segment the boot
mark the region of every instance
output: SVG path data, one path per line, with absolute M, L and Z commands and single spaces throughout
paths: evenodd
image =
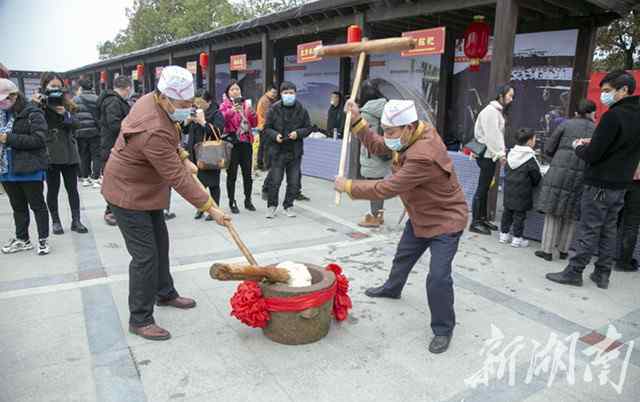
M 81 234 L 88 233 L 88 229 L 81 223 L 80 218 L 80 211 L 78 210 L 72 210 L 72 219 L 71 230 Z
M 64 234 L 63 226 L 62 225 L 57 211 L 50 211 L 52 222 L 52 230 L 53 234 L 57 235 L 61 235 Z
M 606 273 L 598 270 L 597 268 L 595 271 L 590 274 L 589 278 L 596 284 L 598 288 L 603 289 L 607 289 L 609 285 L 609 281 L 610 273 L 606 272 Z
M 479 221 L 476 222 L 472 222 L 472 223 L 469 228 L 470 233 L 471 232 L 476 233 L 484 235 L 491 235 L 491 231 L 484 225 Z
M 380 209 L 376 214 L 376 218 L 377 218 L 379 223 L 381 226 L 384 225 L 384 210 Z
M 252 201 L 250 198 L 246 198 L 245 201 L 244 206 L 245 204 L 245 209 L 249 210 L 250 211 L 256 211 L 256 209 L 254 205 L 253 206 Z
M 377 217 L 368 213 L 364 216 L 363 220 L 358 223 L 359 226 L 369 228 L 376 228 L 380 226 L 380 225 L 379 221 Z
M 546 274 L 546 278 L 551 281 L 565 285 L 580 286 L 583 284 L 582 273 L 575 272 L 571 266 L 567 266 L 563 271 L 555 273 L 550 273 Z
M 233 214 L 238 214 L 240 213 L 239 209 L 235 200 L 230 200 L 229 207 L 230 205 L 230 209 Z

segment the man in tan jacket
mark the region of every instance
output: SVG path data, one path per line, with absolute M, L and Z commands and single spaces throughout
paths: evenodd
M 194 95 L 193 78 L 186 69 L 176 66 L 169 66 L 164 69 L 160 78 L 157 90 L 140 98 L 122 123 L 121 130 L 104 170 L 102 193 L 112 209 L 132 259 L 129 272 L 130 280 L 129 306 L 130 312 L 130 332 L 152 340 L 165 340 L 170 338 L 170 333 L 155 324 L 153 316 L 154 304 L 185 309 L 195 307 L 195 300 L 180 296 L 174 287 L 169 268 L 169 239 L 163 211 L 169 204 L 171 187 L 198 209 L 212 215 L 221 226 L 230 218 L 214 207 L 214 202 L 206 191 L 193 178 L 198 169 L 188 158 L 188 153 L 180 148 L 180 129 L 178 124 L 190 115 Z
M 365 294 L 370 297 L 399 298 L 411 270 L 426 250 L 431 249 L 430 268 L 426 283 L 428 302 L 431 313 L 431 326 L 434 336 L 429 346 L 431 353 L 442 353 L 448 349 L 455 323 L 453 282 L 451 276 L 452 262 L 458 248 L 459 241 L 468 219 L 468 208 L 452 162 L 440 136 L 430 124 L 418 120 L 417 112 L 413 101 L 391 100 L 385 105 L 381 120 L 384 137 L 369 129 L 356 104 L 350 101 L 347 106 L 355 123 L 351 130 L 372 155 L 383 155 L 390 149 L 394 151 L 392 175 L 380 180 L 348 180 L 336 178 L 335 186 L 338 191 L 346 192 L 354 199 L 381 200 L 399 196 L 410 217 L 398 246 L 389 277 L 383 286 L 368 289 Z

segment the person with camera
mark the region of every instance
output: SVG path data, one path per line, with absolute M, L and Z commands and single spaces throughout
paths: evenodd
M 252 131 L 257 125 L 257 116 L 249 101 L 242 98 L 242 91 L 237 81 L 232 81 L 226 88 L 223 102 L 219 107 L 225 121 L 225 140 L 230 141 L 233 145 L 230 164 L 227 170 L 227 190 L 231 212 L 236 214 L 240 212 L 235 199 L 235 190 L 238 168 L 239 166 L 242 171 L 245 200 L 244 207 L 251 212 L 257 210 L 252 202 L 252 187 L 253 183 L 252 174 L 253 152 L 252 146 L 254 139 Z
M 213 101 L 213 105 L 205 99 L 211 99 L 208 92 L 205 92 L 202 97 L 198 97 L 194 99 L 195 110 L 184 123 L 183 130 L 183 143 L 185 150 L 189 152 L 189 157 L 192 162 L 198 166 L 198 178 L 203 185 L 208 188 L 211 195 L 217 206 L 220 202 L 220 169 L 205 169 L 199 166 L 196 155 L 196 149 L 198 145 L 208 140 L 215 140 L 221 138 L 224 127 L 224 119 Z M 203 211 L 198 210 L 194 218 L 200 219 L 205 215 Z M 209 215 L 204 219 L 207 221 L 212 221 L 213 217 Z M 215 109 L 210 108 L 215 105 Z
M 44 197 L 44 183 L 48 161 L 46 143 L 47 127 L 43 111 L 33 103 L 28 103 L 17 87 L 12 81 L 2 78 L 0 82 L 0 182 L 5 187 L 13 212 L 16 237 L 4 245 L 0 251 L 7 254 L 34 249 L 29 237 L 29 206 L 34 213 L 38 231 L 37 255 L 44 255 L 50 252 L 48 240 L 49 234 L 49 216 Z
M 97 102 L 99 123 L 103 166 L 107 163 L 111 150 L 114 145 L 120 131 L 121 123 L 128 114 L 130 109 L 128 101 L 133 91 L 131 81 L 127 76 L 119 76 L 113 81 L 114 90 L 106 90 L 102 92 Z M 114 227 L 117 223 L 115 217 L 111 211 L 109 205 L 107 205 L 104 216 L 104 220 L 109 225 Z
M 269 149 L 270 154 L 271 168 L 270 172 L 271 180 L 269 191 L 267 219 L 275 218 L 279 202 L 278 198 L 280 186 L 286 172 L 287 182 L 286 195 L 283 205 L 286 216 L 291 217 L 296 216 L 292 209 L 295 200 L 300 188 L 300 174 L 303 151 L 303 139 L 309 135 L 313 129 L 308 112 L 296 98 L 296 87 L 292 82 L 285 81 L 280 85 L 281 100 L 273 105 L 267 115 L 264 132 L 272 144 Z
M 91 80 L 83 78 L 79 80 L 78 92 L 72 101 L 77 105 L 77 118 L 81 127 L 76 132 L 80 157 L 80 177 L 84 187 L 92 186 L 95 188 L 100 188 L 100 178 L 102 166 L 102 158 L 100 150 L 100 133 L 97 120 L 97 103 L 98 97 L 93 90 Z
M 45 72 L 41 78 L 40 93 L 34 96 L 34 101 L 39 103 L 44 109 L 48 128 L 47 139 L 47 147 L 49 155 L 49 166 L 47 172 L 47 202 L 51 217 L 53 234 L 60 235 L 64 233 L 58 210 L 58 196 L 61 183 L 60 179 L 61 175 L 68 197 L 72 217 L 71 230 L 80 233 L 88 233 L 88 229 L 81 223 L 80 212 L 80 200 L 78 190 L 78 171 L 80 160 L 75 130 L 80 127 L 74 114 L 76 110 L 75 104 L 67 99 L 63 87 L 63 79 L 59 74 L 52 72 Z

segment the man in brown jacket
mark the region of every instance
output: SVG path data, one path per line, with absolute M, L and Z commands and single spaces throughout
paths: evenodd
M 180 296 L 174 287 L 169 267 L 169 239 L 163 211 L 168 207 L 171 187 L 197 208 L 213 216 L 221 226 L 230 218 L 214 207 L 212 198 L 193 178 L 198 169 L 188 158 L 188 153 L 179 148 L 180 138 L 179 122 L 183 121 L 190 115 L 194 93 L 192 76 L 186 69 L 176 66 L 169 66 L 164 69 L 155 92 L 147 94 L 138 100 L 122 123 L 120 132 L 104 171 L 102 193 L 111 207 L 132 259 L 129 272 L 130 280 L 129 300 L 130 318 L 130 332 L 152 340 L 165 340 L 170 338 L 170 333 L 155 324 L 153 316 L 154 304 L 185 309 L 195 307 L 195 300 Z
M 410 219 L 407 223 L 398 247 L 388 279 L 383 286 L 368 289 L 365 294 L 370 297 L 399 298 L 411 270 L 426 250 L 431 249 L 430 268 L 426 283 L 428 302 L 431 314 L 431 326 L 434 336 L 429 346 L 430 353 L 442 353 L 448 349 L 455 323 L 453 282 L 451 276 L 452 262 L 458 248 L 459 241 L 468 219 L 468 208 L 452 162 L 438 133 L 429 123 L 419 121 L 413 101 L 391 100 L 385 106 L 381 121 L 385 138 L 370 130 L 365 120 L 361 117 L 358 106 L 351 101 L 346 105 L 355 123 L 351 129 L 372 155 L 383 155 L 391 149 L 394 153 L 391 177 L 379 180 L 348 180 L 336 178 L 335 186 L 338 191 L 346 192 L 354 199 L 381 200 L 399 196 L 407 211 Z

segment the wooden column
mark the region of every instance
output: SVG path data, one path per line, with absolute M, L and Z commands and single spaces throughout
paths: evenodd
M 123 62 L 120 66 L 120 75 L 125 75 L 125 66 Z
M 567 112 L 569 117 L 572 117 L 576 111 L 579 101 L 587 97 L 588 89 L 592 67 L 592 62 L 596 44 L 596 39 L 597 27 L 592 23 L 579 29 L 578 35 L 576 52 L 574 62 L 569 109 Z
M 276 47 L 275 53 L 276 61 L 275 71 L 276 81 L 276 85 L 279 92 L 279 85 L 284 81 L 285 75 L 285 57 L 284 52 Z
M 174 60 L 173 53 L 171 50 L 168 55 L 168 61 L 169 59 L 168 65 L 174 65 Z
M 455 45 L 457 37 L 457 33 L 447 28 L 445 35 L 445 51 L 441 57 L 439 75 L 438 101 L 437 118 L 435 124 L 441 137 L 447 137 L 447 120 L 448 112 L 451 102 L 451 96 L 455 59 Z
M 196 88 L 200 90 L 203 86 L 203 72 L 199 62 L 199 56 L 196 61 L 196 71 L 195 78 Z
M 263 92 L 265 92 L 268 87 L 273 84 L 274 75 L 273 66 L 273 42 L 269 39 L 269 35 L 263 32 L 261 42 L 261 53 L 263 65 L 262 72 Z
M 215 70 L 216 62 L 216 55 L 212 48 L 210 44 L 208 51 L 209 57 L 207 77 L 208 81 L 208 90 L 212 98 L 218 103 L 220 101 L 216 97 L 216 90 L 215 86 L 216 82 L 216 74 Z
M 497 86 L 511 81 L 511 75 L 513 63 L 513 53 L 519 14 L 519 8 L 517 0 L 497 0 L 494 30 L 494 41 L 491 65 L 489 87 L 489 97 L 495 96 L 495 90 Z M 501 166 L 499 163 L 496 169 L 495 182 L 494 186 L 489 190 L 488 205 L 488 217 L 491 221 L 495 219 L 497 207 L 497 198 L 500 171 Z M 505 132 L 505 137 L 509 134 Z

